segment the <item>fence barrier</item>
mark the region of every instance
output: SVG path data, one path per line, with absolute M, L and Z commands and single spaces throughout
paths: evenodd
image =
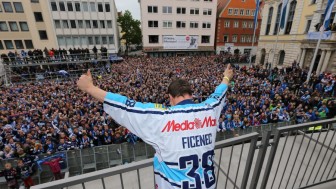
M 336 144 L 335 135 L 336 119 L 330 119 L 321 121 L 301 124 L 293 126 L 281 127 L 276 128 L 274 132 L 274 139 L 269 139 L 273 131 L 269 130 L 262 133 L 262 140 L 258 141 L 260 134 L 256 132 L 225 140 L 216 143 L 214 160 L 215 164 L 216 181 L 216 188 L 249 188 L 253 189 L 258 188 L 264 189 L 269 188 L 305 188 L 334 180 L 336 180 Z M 52 189 L 75 186 L 81 188 L 87 188 L 98 187 L 105 188 L 113 185 L 114 188 L 153 188 L 154 184 L 154 179 L 152 163 L 152 159 L 148 159 L 111 168 L 101 170 L 35 186 L 31 189 Z M 314 130 L 314 128 L 321 128 L 322 125 L 322 129 Z

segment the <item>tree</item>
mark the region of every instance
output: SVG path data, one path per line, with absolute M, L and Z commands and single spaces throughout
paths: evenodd
M 128 49 L 131 44 L 135 44 L 138 45 L 142 43 L 142 35 L 140 25 L 141 24 L 139 20 L 133 19 L 133 18 L 130 11 L 126 10 L 124 14 L 118 17 L 117 22 L 118 22 L 120 26 L 122 31 L 120 32 L 124 35 L 120 38 L 126 41 L 126 54 L 128 53 Z

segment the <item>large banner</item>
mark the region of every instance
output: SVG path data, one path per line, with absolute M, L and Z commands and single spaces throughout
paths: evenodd
M 321 37 L 322 40 L 330 39 L 332 34 L 331 31 L 326 31 L 322 33 L 322 36 L 320 32 L 309 32 L 307 35 L 307 39 L 313 40 L 317 40 Z
M 190 36 L 186 35 L 188 36 L 163 36 L 163 45 L 164 49 L 197 49 L 198 47 L 198 36 Z

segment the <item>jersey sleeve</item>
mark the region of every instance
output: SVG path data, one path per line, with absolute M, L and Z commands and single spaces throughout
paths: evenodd
M 226 94 L 228 87 L 229 86 L 223 83 L 216 87 L 215 92 L 211 94 L 208 98 L 208 99 L 203 102 L 204 103 L 211 106 L 214 110 L 215 111 L 216 119 L 218 120 L 220 116 L 220 114 L 224 106 Z
M 104 111 L 112 117 L 116 122 L 122 126 L 126 127 L 128 129 L 143 140 L 150 142 L 155 141 L 154 137 L 158 137 L 157 132 L 160 132 L 160 123 L 163 119 L 163 114 L 164 116 L 165 111 L 162 106 L 162 105 L 150 103 L 140 103 L 121 95 L 112 93 L 107 93 L 107 94 L 104 100 Z

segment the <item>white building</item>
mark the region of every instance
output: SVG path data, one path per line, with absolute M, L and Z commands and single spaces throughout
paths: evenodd
M 151 56 L 173 56 L 180 55 L 203 54 L 209 54 L 214 53 L 214 46 L 216 22 L 217 0 L 143 0 L 139 0 L 141 11 L 141 17 L 143 41 L 143 48 L 144 52 Z
M 74 0 L 48 0 L 50 12 L 57 39 L 58 47 L 63 49 L 76 48 L 87 48 L 91 49 L 95 46 L 99 49 L 103 46 L 107 48 L 110 53 L 117 53 L 119 50 L 119 33 L 117 23 L 117 12 L 114 0 L 80 0 L 82 1 Z

